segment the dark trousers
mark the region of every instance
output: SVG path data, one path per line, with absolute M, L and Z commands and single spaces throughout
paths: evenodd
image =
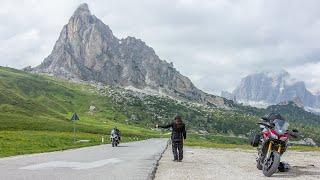
M 183 142 L 182 140 L 180 141 L 172 141 L 172 148 L 174 159 L 175 160 L 182 160 L 183 158 Z

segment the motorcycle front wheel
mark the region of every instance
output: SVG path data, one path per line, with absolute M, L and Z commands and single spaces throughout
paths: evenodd
M 278 152 L 274 151 L 272 151 L 269 158 L 264 160 L 263 166 L 262 171 L 263 169 L 263 174 L 268 177 L 272 176 L 275 172 L 277 172 L 280 162 L 280 154 Z

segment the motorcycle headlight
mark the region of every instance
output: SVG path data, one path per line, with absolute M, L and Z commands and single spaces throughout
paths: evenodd
M 276 129 L 274 130 L 278 133 L 276 134 L 282 135 L 286 132 L 282 129 Z
M 269 135 L 273 138 L 271 139 L 278 139 L 278 136 L 276 134 L 272 133 Z

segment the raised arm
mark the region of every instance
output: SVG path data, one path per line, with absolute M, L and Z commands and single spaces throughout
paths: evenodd
M 163 128 L 171 128 L 172 127 L 172 123 L 165 125 L 159 125 L 156 127 Z

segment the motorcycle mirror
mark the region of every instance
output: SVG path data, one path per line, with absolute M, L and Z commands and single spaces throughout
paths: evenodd
M 296 129 L 291 130 L 296 133 L 300 132 Z

